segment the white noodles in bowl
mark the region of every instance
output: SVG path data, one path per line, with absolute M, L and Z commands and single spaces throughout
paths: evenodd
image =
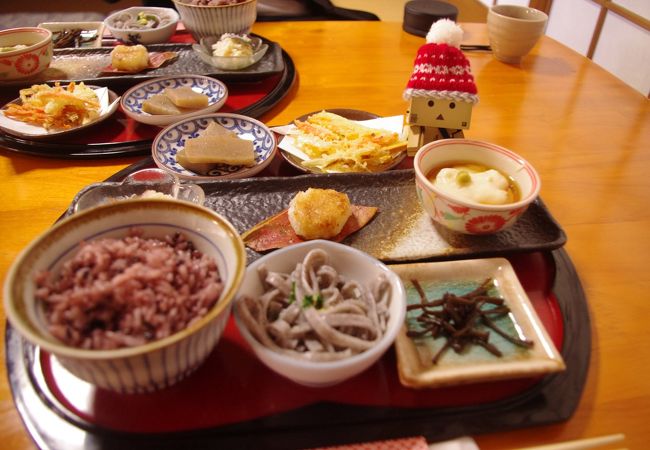
M 340 382 L 363 371 L 377 361 L 393 342 L 403 322 L 406 306 L 404 289 L 398 276 L 381 262 L 360 251 L 345 245 L 323 240 L 315 240 L 294 245 L 268 254 L 249 265 L 235 308 L 235 319 L 242 335 L 262 362 L 275 371 L 298 383 L 311 386 L 325 386 Z
M 312 249 L 291 273 L 272 272 L 264 264 L 257 269 L 260 279 L 265 288 L 264 294 L 256 298 L 246 296 L 236 304 L 241 318 L 256 339 L 265 346 L 289 355 L 316 361 L 327 361 L 345 358 L 369 349 L 378 342 L 385 332 L 389 313 L 390 295 L 389 285 L 385 276 L 380 275 L 372 287 L 366 287 L 354 280 L 349 280 L 332 266 L 328 253 L 322 249 Z

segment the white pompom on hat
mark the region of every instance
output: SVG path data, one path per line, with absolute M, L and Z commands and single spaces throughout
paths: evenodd
M 456 48 L 460 48 L 460 44 L 463 37 L 463 29 L 453 21 L 449 19 L 440 19 L 432 24 L 425 38 L 427 43 L 437 43 L 439 44 L 444 43 Z
M 404 93 L 404 98 L 418 97 L 437 98 L 474 103 L 478 102 L 477 89 L 470 67 L 469 62 L 459 47 L 463 36 L 463 29 L 454 22 L 448 19 L 442 19 L 433 23 L 426 37 L 427 43 L 419 48 L 414 64 L 414 68 Z

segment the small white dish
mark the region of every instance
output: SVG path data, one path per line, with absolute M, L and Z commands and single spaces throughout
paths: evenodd
M 268 50 L 268 45 L 262 41 L 259 37 L 253 36 L 248 36 L 251 40 L 251 44 L 253 48 L 253 54 L 249 56 L 214 56 L 212 47 L 221 37 L 209 37 L 201 38 L 199 44 L 193 44 L 192 48 L 198 55 L 202 61 L 210 65 L 218 68 L 222 70 L 239 70 L 250 66 L 258 62 Z
M 268 253 L 248 266 L 236 302 L 242 301 L 242 296 L 257 297 L 266 292 L 257 270 L 264 266 L 269 272 L 291 273 L 312 249 L 322 249 L 329 255 L 332 267 L 348 280 L 353 280 L 364 286 L 372 286 L 380 276 L 384 276 L 389 283 L 390 296 L 389 315 L 384 333 L 373 346 L 364 351 L 345 358 L 331 361 L 319 361 L 297 358 L 277 351 L 260 343 L 247 328 L 239 313 L 237 306 L 233 307 L 233 314 L 241 335 L 261 362 L 277 373 L 299 384 L 312 387 L 325 387 L 340 383 L 362 372 L 379 360 L 392 344 L 403 323 L 405 314 L 405 290 L 400 278 L 383 263 L 364 252 L 343 244 L 325 240 L 311 240 Z
M 97 48 L 102 46 L 102 41 L 105 27 L 103 22 L 95 21 L 87 22 L 45 22 L 38 25 L 38 27 L 47 29 L 51 31 L 53 36 L 53 48 L 57 49 L 62 48 Z M 81 33 L 78 39 L 73 39 L 70 45 L 60 45 L 60 39 L 64 38 L 60 36 L 64 31 L 81 30 Z
M 173 124 L 162 130 L 155 138 L 152 147 L 152 156 L 155 163 L 159 168 L 170 172 L 182 179 L 196 181 L 211 181 L 221 179 L 243 178 L 250 177 L 258 173 L 270 164 L 276 151 L 276 141 L 274 135 L 269 128 L 260 121 L 241 115 L 229 113 L 213 113 L 189 118 Z M 197 137 L 211 122 L 216 122 L 225 128 L 237 134 L 240 138 L 253 141 L 256 165 L 251 167 L 224 165 L 226 164 L 216 165 L 205 175 L 198 174 L 187 169 L 178 163 L 176 156 L 177 152 L 183 148 L 187 139 Z
M 405 324 L 396 338 L 396 350 L 399 376 L 402 384 L 408 387 L 427 388 L 524 377 L 530 377 L 565 370 L 565 362 L 549 336 L 508 260 L 501 258 L 395 265 L 389 267 L 400 276 L 406 288 L 408 305 L 420 304 L 421 300 L 412 280 L 417 280 L 426 294 L 429 301 L 439 298 L 447 292 L 461 295 L 470 292 L 487 279 L 492 279 L 499 297 L 503 298 L 510 311 L 508 315 L 492 318 L 495 323 L 509 335 L 534 342 L 531 348 L 520 347 L 508 341 L 489 328 L 482 325 L 476 326 L 480 330 L 489 332 L 489 342 L 502 352 L 502 357 L 493 355 L 478 345 L 469 345 L 459 355 L 450 348 L 434 364 L 432 360 L 447 340 L 443 337 L 433 338 L 429 335 L 423 338 L 412 338 L 407 336 L 407 330 L 419 330 L 416 319 L 420 313 L 419 309 L 408 311 Z
M 126 115 L 139 122 L 150 125 L 165 126 L 191 117 L 214 112 L 220 109 L 225 103 L 228 97 L 228 91 L 226 85 L 220 81 L 207 76 L 195 75 L 182 75 L 156 78 L 141 83 L 131 88 L 122 96 L 121 105 Z M 190 87 L 193 91 L 208 95 L 208 107 L 194 110 L 187 110 L 183 114 L 165 115 L 155 115 L 144 112 L 142 108 L 145 101 L 155 95 L 163 93 L 165 88 L 177 88 L 180 87 Z
M 3 111 L 8 104 L 4 105 L 0 111 L 0 129 L 7 133 L 21 138 L 36 139 L 54 138 L 58 137 L 82 130 L 95 125 L 109 118 L 118 108 L 120 101 L 120 97 L 112 91 L 104 87 L 88 86 L 93 89 L 99 98 L 101 107 L 99 117 L 93 121 L 83 125 L 73 128 L 64 130 L 48 130 L 40 126 L 27 123 L 12 119 L 4 115 Z M 15 103 L 20 104 L 21 100 L 18 98 L 9 103 Z
M 111 34 L 116 38 L 127 44 L 143 44 L 143 45 L 164 43 L 170 40 L 176 30 L 180 17 L 177 11 L 173 8 L 140 6 L 136 6 L 117 11 L 107 17 L 104 22 Z M 155 20 L 145 20 L 146 25 L 139 23 L 139 18 L 141 14 L 146 19 L 150 16 Z

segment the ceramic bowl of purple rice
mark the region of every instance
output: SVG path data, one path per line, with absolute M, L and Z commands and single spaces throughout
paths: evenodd
M 90 208 L 63 219 L 28 245 L 12 264 L 4 283 L 4 306 L 9 323 L 28 341 L 55 356 L 62 366 L 75 376 L 100 388 L 123 393 L 149 392 L 167 387 L 185 378 L 202 364 L 218 343 L 230 315 L 232 302 L 245 274 L 246 257 L 243 242 L 234 228 L 225 218 L 211 210 L 189 202 L 163 198 L 137 198 Z

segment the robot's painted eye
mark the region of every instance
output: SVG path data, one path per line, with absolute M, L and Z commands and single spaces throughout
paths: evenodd
M 454 109 L 456 105 L 454 104 L 456 103 L 452 102 L 449 104 L 449 108 L 452 109 Z
M 428 104 L 429 107 L 433 107 L 435 103 L 434 102 L 433 100 L 429 100 L 427 104 Z

